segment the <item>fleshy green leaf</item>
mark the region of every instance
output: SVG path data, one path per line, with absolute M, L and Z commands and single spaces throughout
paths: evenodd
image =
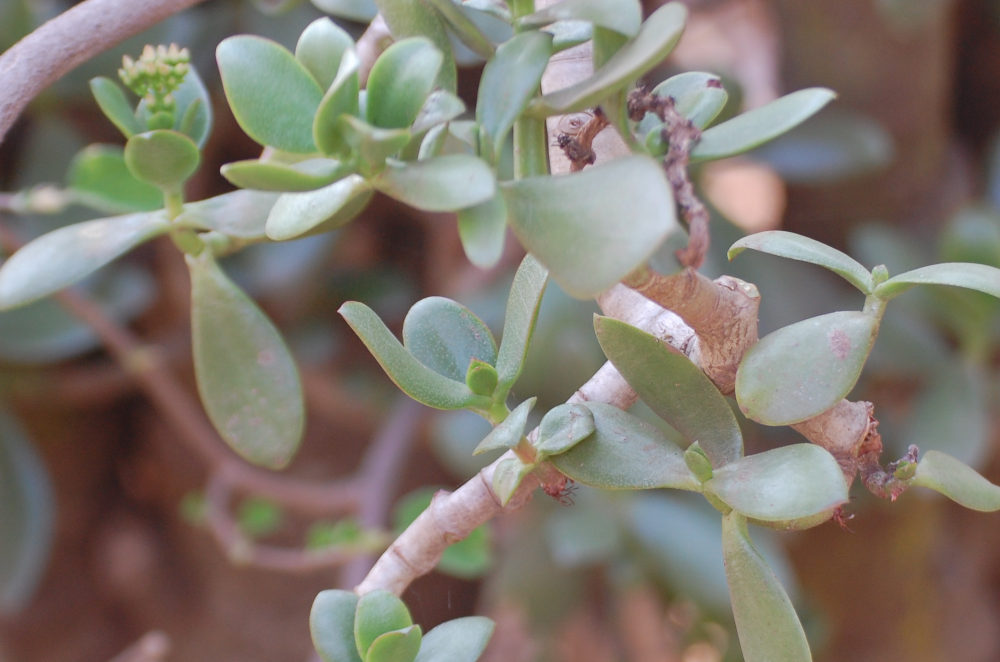
M 628 156 L 573 174 L 556 177 L 530 177 L 500 186 L 507 205 L 509 224 L 523 245 L 549 269 L 553 278 L 570 294 L 578 298 L 590 298 L 616 283 L 652 255 L 666 236 L 677 228 L 672 192 L 659 163 L 645 156 Z
M 381 192 L 410 206 L 427 211 L 453 211 L 485 202 L 495 194 L 496 184 L 492 170 L 481 160 L 471 155 L 453 154 L 416 162 L 404 162 L 389 161 L 385 170 L 372 180 L 373 186 Z
M 537 319 L 540 304 L 548 280 L 548 271 L 529 253 L 522 261 L 515 275 L 508 298 L 503 333 L 497 357 L 496 365 L 501 387 L 509 389 L 516 381 L 522 369 Z
M 537 401 L 537 397 L 532 397 L 519 405 L 501 422 L 478 444 L 473 452 L 474 455 L 492 451 L 509 449 L 516 445 L 524 434 L 528 416 Z
M 548 94 L 529 104 L 529 113 L 542 116 L 579 111 L 599 104 L 601 100 L 624 88 L 662 61 L 671 51 L 681 36 L 687 16 L 687 9 L 678 2 L 671 2 L 657 9 L 642 25 L 637 35 L 627 43 L 591 76 L 578 83 Z
M 372 68 L 367 85 L 366 118 L 369 123 L 380 128 L 407 128 L 413 123 L 433 88 L 443 61 L 443 54 L 427 39 L 416 37 L 394 43 L 379 56 Z
M 730 464 L 714 469 L 713 477 L 704 484 L 705 490 L 713 493 L 728 505 L 749 518 L 770 522 L 797 520 L 828 514 L 848 500 L 848 488 L 839 464 L 828 451 L 814 444 L 803 443 L 784 446 L 741 458 Z
M 176 112 L 174 129 L 190 137 L 197 145 L 199 149 L 203 148 L 212 128 L 213 116 L 211 98 L 206 87 L 195 69 L 191 67 L 180 85 L 173 93 L 176 105 Z
M 735 511 L 723 517 L 722 539 L 725 570 L 730 589 L 732 607 L 744 659 L 748 662 L 810 662 L 812 658 L 808 643 L 791 601 L 772 570 L 750 540 L 744 517 Z
M 605 489 L 647 489 L 660 487 L 693 490 L 700 490 L 699 483 L 685 464 L 682 451 L 659 430 L 630 414 L 607 404 L 591 402 L 584 404 L 594 416 L 595 430 L 593 434 L 564 453 L 552 456 L 549 461 L 571 479 L 582 484 Z
M 343 133 L 352 127 L 343 125 L 340 120 L 342 115 L 356 116 L 359 112 L 359 59 L 352 48 L 343 53 L 338 72 L 319 104 L 313 123 L 313 138 L 318 148 L 327 155 L 348 156 L 347 152 L 352 142 Z
M 400 152 L 410 141 L 411 133 L 406 129 L 384 129 L 376 127 L 352 115 L 340 114 L 337 119 L 333 129 L 327 138 L 331 141 L 324 149 L 330 148 L 328 153 L 343 155 L 352 161 L 359 162 L 359 172 L 368 177 L 384 169 L 386 159 Z
M 594 416 L 587 407 L 579 404 L 564 404 L 556 407 L 546 413 L 539 425 L 539 435 L 534 445 L 539 454 L 540 459 L 566 452 L 595 432 Z
M 411 132 L 415 134 L 425 131 L 433 127 L 457 118 L 466 110 L 464 102 L 459 97 L 448 91 L 436 89 L 428 97 L 410 128 Z
M 618 32 L 627 36 L 633 36 L 638 33 L 642 22 L 642 9 L 639 2 L 635 0 L 563 0 L 526 16 L 518 20 L 518 25 L 522 27 L 541 27 L 559 21 L 572 20 L 583 21 Z
M 324 590 L 316 596 L 310 614 L 310 630 L 313 644 L 324 662 L 363 662 L 357 651 L 354 636 L 354 619 L 359 597 L 351 591 L 337 590 Z
M 502 254 L 506 237 L 506 209 L 502 195 L 498 191 L 488 200 L 474 206 L 458 210 L 457 215 L 459 233 L 463 248 L 467 257 L 472 264 L 483 269 L 489 269 L 498 262 Z
M 732 260 L 746 249 L 750 249 L 790 259 L 803 261 L 821 266 L 839 275 L 865 294 L 870 294 L 873 287 L 872 276 L 864 266 L 846 254 L 823 243 L 807 237 L 786 231 L 766 231 L 744 237 L 733 244 L 728 251 L 728 258 Z
M 287 240 L 312 232 L 331 230 L 342 226 L 358 215 L 367 205 L 373 193 L 368 182 L 358 175 L 351 175 L 335 183 L 313 191 L 298 193 L 288 193 L 279 197 L 267 216 L 266 231 L 268 237 L 277 241 Z
M 177 220 L 181 225 L 208 230 L 214 230 L 230 237 L 252 240 L 260 240 L 265 238 L 264 229 L 269 212 L 281 196 L 277 193 L 248 190 L 240 190 L 223 194 L 185 205 L 184 212 Z
M 171 130 L 157 130 L 134 135 L 128 139 L 124 149 L 124 160 L 130 172 L 138 179 L 154 185 L 165 190 L 177 190 L 196 170 L 200 162 L 201 155 L 197 146 L 187 135 Z
M 428 632 L 423 638 L 422 646 L 414 662 L 476 662 L 484 651 L 494 629 L 494 623 L 486 617 L 471 616 L 455 619 L 442 623 Z
M 440 409 L 459 409 L 476 406 L 489 407 L 491 400 L 473 393 L 464 382 L 447 378 L 425 365 L 407 351 L 380 319 L 370 308 L 359 302 L 346 302 L 338 311 L 362 340 L 393 382 L 410 397 L 428 406 Z
M 407 628 L 413 624 L 409 611 L 401 599 L 385 589 L 378 589 L 362 596 L 358 602 L 354 623 L 354 634 L 357 650 L 367 659 L 367 654 L 374 641 L 380 636 L 385 633 Z
M 374 18 L 378 11 L 374 0 L 312 0 L 312 4 L 325 13 L 344 18 L 355 22 L 367 24 Z
M 284 467 L 291 459 L 299 446 L 304 425 L 304 398 L 295 362 L 280 333 L 252 300 L 223 273 L 207 250 L 198 256 L 187 256 L 192 288 L 192 348 L 198 390 L 209 417 L 219 433 L 230 446 L 250 462 L 274 468 Z
M 648 333 L 613 318 L 595 316 L 595 326 L 598 340 L 605 354 L 650 408 L 691 442 L 697 441 L 715 467 L 720 467 L 741 458 L 743 451 L 742 435 L 734 414 L 727 401 L 703 372 L 685 356 Z
M 524 479 L 533 471 L 535 467 L 524 463 L 516 457 L 508 457 L 500 461 L 495 470 L 492 479 L 492 488 L 502 506 L 506 506 Z
M 711 123 L 723 109 L 728 99 L 728 94 L 722 85 L 720 78 L 713 74 L 698 72 L 685 72 L 668 78 L 653 88 L 652 93 L 662 97 L 670 97 L 674 99 L 675 109 L 679 114 L 688 119 L 698 128 L 703 129 Z
M 41 459 L 16 421 L 5 412 L 0 411 L 0 614 L 16 612 L 29 600 L 41 576 L 47 562 L 52 541 L 54 500 L 49 476 Z
M 136 246 L 168 231 L 170 226 L 161 212 L 145 212 L 94 220 L 62 227 L 39 237 L 24 246 L 5 261 L 0 269 L 0 309 L 12 308 L 45 297 L 80 280 Z
M 836 96 L 833 91 L 823 88 L 807 88 L 784 96 L 766 105 L 746 112 L 705 131 L 691 153 L 691 162 L 714 160 L 746 152 L 782 134 L 806 120 L 820 110 Z
M 968 263 L 943 263 L 923 267 L 902 273 L 889 279 L 875 288 L 875 295 L 884 299 L 890 299 L 904 292 L 914 285 L 948 285 L 976 290 L 1000 298 L 1000 269 L 987 265 Z
M 444 57 L 438 76 L 438 85 L 451 92 L 456 92 L 457 72 L 450 39 L 443 21 L 438 12 L 421 0 L 376 0 L 376 4 L 390 29 L 391 34 L 398 40 L 404 40 L 413 37 L 429 39 Z
M 411 307 L 404 321 L 402 333 L 404 347 L 423 364 L 442 375 L 464 383 L 471 360 L 476 359 L 492 365 L 496 360 L 496 344 L 488 327 L 469 309 L 453 300 L 437 296 L 421 299 Z
M 135 178 L 125 164 L 122 147 L 96 144 L 85 148 L 74 157 L 67 175 L 67 183 L 86 205 L 112 213 L 121 213 L 156 210 L 163 206 L 163 194 L 158 188 Z
M 311 153 L 316 150 L 312 130 L 313 120 L 323 95 L 323 91 L 310 72 L 287 50 L 275 42 L 255 36 L 241 35 L 224 39 L 217 48 L 217 58 L 225 94 L 237 121 L 245 132 L 258 143 L 294 153 Z
M 311 191 L 331 184 L 351 173 L 351 169 L 338 161 L 330 159 L 313 159 L 293 164 L 287 164 L 274 161 L 265 161 L 253 159 L 233 162 L 223 165 L 221 169 L 222 176 L 240 188 L 269 191 L 294 192 Z
M 992 483 L 971 468 L 952 457 L 939 451 L 930 450 L 925 453 L 918 463 L 915 476 L 909 484 L 925 487 L 938 492 L 966 508 L 984 512 L 1000 511 L 1000 487 Z
M 498 384 L 498 375 L 495 367 L 491 364 L 476 358 L 472 358 L 470 362 L 465 378 L 465 382 L 474 393 L 492 398 Z
M 97 77 L 90 80 L 90 88 L 101 110 L 116 127 L 128 138 L 135 134 L 142 132 L 145 128 L 134 115 L 134 104 L 130 104 L 122 88 L 111 80 L 105 77 Z
M 854 311 L 841 311 L 804 320 L 772 332 L 747 351 L 738 370 L 736 382 L 736 397 L 743 412 L 750 418 L 766 425 L 787 425 L 805 420 L 826 411 L 848 394 L 855 385 L 877 335 L 879 321 L 876 316 Z
M 515 35 L 497 49 L 495 56 L 488 61 L 481 77 L 476 108 L 476 119 L 486 131 L 492 141 L 492 153 L 495 158 L 499 156 L 508 133 L 518 117 L 538 90 L 539 83 L 552 51 L 552 37 L 546 33 L 535 31 L 527 31 Z
M 369 648 L 364 662 L 413 662 L 419 650 L 421 641 L 421 628 L 417 625 L 412 625 L 396 631 L 383 633 L 374 640 Z
M 354 49 L 354 42 L 350 35 L 327 17 L 322 17 L 309 24 L 300 35 L 294 53 L 295 57 L 311 74 L 322 90 L 327 90 L 337 76 L 343 55 L 348 51 Z
M 494 47 L 491 40 L 463 10 L 463 6 L 453 0 L 423 0 L 429 5 L 438 11 L 439 15 L 447 25 L 451 33 L 464 45 L 477 55 L 488 60 L 494 53 Z

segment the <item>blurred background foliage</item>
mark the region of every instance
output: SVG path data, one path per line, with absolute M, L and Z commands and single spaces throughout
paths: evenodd
M 695 171 L 703 195 L 714 209 L 710 275 L 730 273 L 757 284 L 762 293 L 761 334 L 802 318 L 861 304 L 860 297 L 832 275 L 808 265 L 760 255 L 727 264 L 724 249 L 744 232 L 781 227 L 833 243 L 869 266 L 886 263 L 891 273 L 938 261 L 972 261 L 1000 265 L 1000 4 L 989 0 L 688 0 L 693 16 L 678 51 L 653 78 L 688 69 L 722 74 L 734 107 L 753 107 L 796 88 L 824 84 L 841 98 L 820 116 L 762 150 Z M 335 567 L 287 575 L 232 564 L 205 533 L 202 491 L 207 469 L 181 445 L 127 373 L 104 353 L 95 334 L 53 299 L 0 315 L 0 661 L 108 661 L 150 630 L 167 633 L 171 660 L 310 660 L 307 613 L 316 591 L 348 581 Z M 611 494 L 580 488 L 556 500 L 539 495 L 530 507 L 477 533 L 405 594 L 406 601 L 423 627 L 475 611 L 499 622 L 485 660 L 704 662 L 738 660 L 719 550 L 718 518 L 699 501 L 668 493 Z M 303 370 L 310 415 L 304 447 L 288 473 L 307 480 L 352 474 L 400 397 L 334 311 L 348 298 L 367 302 L 398 331 L 409 305 L 426 295 L 449 295 L 474 310 L 499 336 L 507 291 L 520 252 L 512 239 L 499 268 L 484 273 L 466 263 L 452 217 L 413 211 L 379 197 L 359 221 L 333 234 L 251 248 L 227 259 L 227 270 L 259 301 L 285 333 Z M 803 533 L 754 533 L 799 607 L 818 660 L 1000 660 L 1000 531 L 995 518 L 912 493 L 889 505 L 856 490 L 849 532 L 830 524 Z M 231 33 L 261 34 L 292 48 L 301 30 L 326 9 L 350 9 L 359 20 L 372 11 L 367 1 L 212 0 L 90 60 L 37 99 L 0 148 L 0 212 L 6 243 L 101 214 L 74 157 L 88 145 L 121 142 L 92 101 L 87 80 L 116 72 L 123 54 L 136 55 L 147 42 L 186 45 L 215 102 L 215 126 L 187 195 L 192 201 L 228 190 L 218 166 L 257 155 L 225 107 L 213 47 Z M 910 443 L 951 453 L 997 482 L 1000 302 L 977 293 L 921 287 L 890 308 L 867 370 L 853 397 L 874 401 L 888 455 L 897 458 Z M 422 416 L 403 475 L 390 484 L 365 486 L 396 501 L 395 521 L 373 528 L 349 518 L 301 516 L 247 493 L 236 510 L 238 524 L 249 539 L 318 547 L 347 539 L 377 548 L 430 498 L 426 485 L 456 486 L 493 458 L 470 455 L 487 426 L 473 414 L 435 412 Z M 87 280 L 82 289 L 113 321 L 130 326 L 191 389 L 186 272 L 171 247 L 154 242 Z M 538 395 L 540 413 L 565 400 L 603 361 L 591 327 L 594 305 L 573 300 L 549 284 L 525 373 L 514 388 L 515 401 Z M 0 49 L 73 3 L 54 0 L 1 0 Z M 744 425 L 750 452 L 797 440 L 794 431 Z M 471 108 L 480 66 L 465 52 L 459 90 Z M 341 21 L 356 38 L 365 25 Z

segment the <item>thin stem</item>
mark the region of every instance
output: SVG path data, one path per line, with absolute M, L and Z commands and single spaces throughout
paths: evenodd
M 47 22 L 15 44 L 0 56 L 0 90 L 4 91 L 0 98 L 0 142 L 29 102 L 50 85 L 80 64 L 126 39 L 197 3 L 202 0 L 86 0 Z
M 534 118 L 522 117 L 514 123 L 514 173 L 516 179 L 533 176 L 549 174 L 548 156 L 547 133 L 544 120 Z

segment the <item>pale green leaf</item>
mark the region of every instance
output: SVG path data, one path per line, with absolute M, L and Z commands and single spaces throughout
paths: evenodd
M 491 40 L 483 31 L 463 10 L 462 5 L 454 0 L 424 0 L 427 4 L 436 9 L 450 31 L 464 46 L 477 55 L 488 60 L 494 53 L 494 46 Z
M 543 116 L 579 111 L 599 104 L 601 100 L 626 87 L 663 60 L 671 51 L 681 36 L 687 16 L 687 9 L 680 2 L 671 2 L 654 11 L 642 25 L 637 35 L 619 50 L 591 76 L 578 83 L 545 95 L 528 105 L 532 115 Z
M 376 0 L 376 4 L 396 41 L 414 37 L 430 40 L 444 57 L 438 76 L 438 85 L 451 92 L 456 92 L 457 80 L 457 72 L 450 39 L 442 19 L 436 11 L 421 0 Z
M 540 27 L 559 21 L 572 20 L 585 21 L 597 26 L 609 29 L 627 36 L 637 35 L 642 22 L 642 8 L 637 0 L 563 0 L 521 18 L 516 23 L 522 27 Z
M 423 161 L 413 162 L 389 161 L 385 170 L 372 180 L 373 186 L 381 192 L 410 206 L 427 211 L 453 211 L 482 203 L 490 199 L 496 193 L 496 184 L 492 170 L 481 160 L 471 155 L 456 154 L 437 157 Z
M 410 397 L 428 406 L 440 409 L 460 409 L 468 407 L 490 407 L 490 399 L 474 394 L 465 383 L 444 377 L 422 363 L 405 349 L 377 315 L 369 308 L 360 302 L 346 302 L 338 311 L 362 340 L 393 382 Z
M 772 570 L 753 544 L 747 531 L 745 518 L 735 511 L 723 517 L 722 534 L 723 553 L 726 575 L 730 590 L 732 607 L 743 655 L 745 662 L 810 662 L 812 658 L 806 637 L 790 599 Z
M 473 452 L 474 455 L 497 450 L 505 450 L 514 447 L 524 435 L 528 415 L 537 402 L 537 398 L 533 397 L 519 404 L 506 418 L 495 427 L 489 433 L 476 447 Z
M 285 194 L 278 198 L 267 217 L 265 229 L 269 238 L 278 241 L 288 240 L 309 233 L 330 230 L 340 227 L 356 217 L 367 205 L 372 195 L 372 190 L 367 181 L 357 175 L 351 175 L 335 183 L 313 191 Z
M 312 75 L 290 52 L 275 42 L 255 36 L 242 35 L 227 38 L 219 44 L 216 54 L 225 94 L 235 117 L 242 129 L 258 143 L 294 153 L 313 153 L 316 149 L 312 133 L 313 120 L 323 95 L 323 91 Z
M 360 87 L 359 70 L 360 61 L 352 48 L 343 53 L 338 72 L 321 100 L 313 121 L 313 138 L 317 146 L 324 154 L 347 157 L 351 141 L 343 134 L 349 127 L 341 123 L 341 115 L 357 116 L 359 112 L 359 91 Z
M 80 280 L 136 246 L 168 231 L 170 226 L 162 212 L 144 212 L 88 221 L 63 227 L 36 238 L 17 251 L 0 266 L 0 309 L 12 308 L 47 296 Z
M 849 393 L 856 383 L 877 335 L 879 321 L 877 317 L 863 312 L 841 311 L 804 320 L 772 332 L 747 351 L 739 367 L 736 382 L 736 397 L 743 412 L 750 418 L 766 425 L 788 425 L 811 418 L 832 407 Z
M 491 365 L 495 363 L 497 350 L 491 331 L 474 313 L 464 306 L 446 297 L 433 296 L 420 300 L 411 307 L 405 318 L 402 331 L 403 345 L 412 355 L 428 367 L 442 375 L 464 383 L 471 360 L 477 359 Z
M 696 127 L 703 129 L 713 121 L 725 106 L 728 100 L 728 94 L 722 85 L 721 80 L 717 75 L 700 72 L 685 72 L 671 77 L 656 85 L 651 92 L 661 97 L 673 97 L 675 110 L 681 115 L 691 121 Z
M 489 269 L 497 263 L 502 255 L 506 238 L 506 209 L 502 195 L 498 192 L 487 201 L 457 211 L 458 231 L 466 256 L 472 264 L 483 269 Z
M 803 443 L 784 446 L 741 458 L 729 464 L 714 469 L 713 477 L 704 483 L 704 489 L 714 494 L 733 509 L 752 519 L 770 522 L 801 520 L 819 515 L 829 516 L 834 509 L 848 500 L 848 489 L 843 472 L 835 458 L 826 450 L 814 444 Z
M 972 289 L 1000 298 L 1000 269 L 988 265 L 968 263 L 943 263 L 923 267 L 902 273 L 889 279 L 875 288 L 875 295 L 884 299 L 890 299 L 902 293 L 915 285 L 947 285 Z
M 784 96 L 766 105 L 746 112 L 705 131 L 691 153 L 692 162 L 718 159 L 746 152 L 786 132 L 809 118 L 825 106 L 837 95 L 827 88 L 807 88 Z
M 354 636 L 357 649 L 367 661 L 367 654 L 374 641 L 384 633 L 407 628 L 413 624 L 409 611 L 401 599 L 385 589 L 377 589 L 362 596 L 358 601 L 354 623 Z
M 740 429 L 728 402 L 703 372 L 685 356 L 670 346 L 644 331 L 612 318 L 595 316 L 595 324 L 598 340 L 605 354 L 650 408 L 691 442 L 697 441 L 715 468 L 735 461 L 743 455 L 743 444 Z
M 223 273 L 207 250 L 198 256 L 186 256 L 191 276 L 192 326 L 192 347 L 196 379 L 200 396 L 213 425 L 226 442 L 243 457 L 254 463 L 273 468 L 283 467 L 291 460 L 300 443 L 305 419 L 302 387 L 294 360 L 280 333 L 254 302 Z
M 351 173 L 351 168 L 341 162 L 330 159 L 311 159 L 293 164 L 253 159 L 233 162 L 223 165 L 220 173 L 232 183 L 241 188 L 268 191 L 291 192 L 311 191 L 331 184 Z
M 430 630 L 423 638 L 420 650 L 414 662 L 476 662 L 484 651 L 494 629 L 494 623 L 488 618 L 477 616 L 470 616 L 447 621 Z
M 460 116 L 466 110 L 464 102 L 456 95 L 445 90 L 438 89 L 431 92 L 410 128 L 412 134 L 417 134 L 433 127 L 452 120 Z
M 371 22 L 379 11 L 374 0 L 311 0 L 313 5 L 322 11 L 329 14 L 356 22 L 366 24 Z
M 443 55 L 428 39 L 416 37 L 396 42 L 380 55 L 373 66 L 367 83 L 366 120 L 372 125 L 382 128 L 407 128 L 414 122 L 431 91 L 443 62 Z
M 522 244 L 549 269 L 554 280 L 571 295 L 580 298 L 590 298 L 616 283 L 650 257 L 669 233 L 677 228 L 672 190 L 659 163 L 646 156 L 627 156 L 574 174 L 556 177 L 529 177 L 501 186 L 508 212 L 508 222 Z
M 106 77 L 97 77 L 90 80 L 90 88 L 100 109 L 108 118 L 122 133 L 127 138 L 146 130 L 136 117 L 134 111 L 134 105 L 130 103 L 121 87 Z
M 548 278 L 548 271 L 529 253 L 522 261 L 515 275 L 508 298 L 502 338 L 498 352 L 496 364 L 501 387 L 509 389 L 516 381 L 522 369 L 537 319 L 538 311 Z
M 208 230 L 214 230 L 227 236 L 249 240 L 260 240 L 265 238 L 265 225 L 269 212 L 281 196 L 277 193 L 248 190 L 240 190 L 223 194 L 185 205 L 183 214 L 176 219 L 179 225 Z
M 750 249 L 790 259 L 802 261 L 818 265 L 839 275 L 865 294 L 870 294 L 874 285 L 869 271 L 861 264 L 846 254 L 823 243 L 807 237 L 786 231 L 765 231 L 744 237 L 733 244 L 728 251 L 730 261 L 745 250 Z
M 121 213 L 156 210 L 163 207 L 163 194 L 158 188 L 135 178 L 125 164 L 122 148 L 118 146 L 93 144 L 85 148 L 76 155 L 70 165 L 67 177 L 68 185 L 84 204 L 109 213 Z
M 501 506 L 506 506 L 526 477 L 534 470 L 534 466 L 525 464 L 518 457 L 508 457 L 500 460 L 495 469 L 491 483 L 494 492 L 498 499 Z
M 335 79 L 345 52 L 354 49 L 354 42 L 350 35 L 326 16 L 312 22 L 302 32 L 297 42 L 294 55 L 297 60 L 309 71 L 322 90 L 327 90 Z
M 371 644 L 365 657 L 365 662 L 413 662 L 419 650 L 421 641 L 421 628 L 417 625 L 412 625 L 395 631 L 386 632 L 377 637 Z
M 324 662 L 362 662 L 356 647 L 354 637 L 354 626 L 355 614 L 359 598 L 354 592 L 342 590 L 324 590 L 317 595 L 313 603 L 309 619 L 310 631 L 313 644 Z
M 156 130 L 134 135 L 128 139 L 123 154 L 126 165 L 134 177 L 165 190 L 174 191 L 179 190 L 185 181 L 197 170 L 201 157 L 198 147 L 189 137 L 182 133 L 170 130 Z
M 659 430 L 636 417 L 613 406 L 601 403 L 589 402 L 584 405 L 593 413 L 595 428 L 594 433 L 564 453 L 552 456 L 549 461 L 571 479 L 582 484 L 605 489 L 635 489 L 668 488 L 699 490 L 700 484 L 685 464 L 682 451 Z
M 547 412 L 540 422 L 538 437 L 534 444 L 540 459 L 566 452 L 595 432 L 594 416 L 586 406 L 578 404 L 564 404 L 556 407 Z
M 925 453 L 918 463 L 914 478 L 910 481 L 910 485 L 922 486 L 938 492 L 959 504 L 969 509 L 986 512 L 1000 511 L 1000 486 L 993 484 L 970 467 L 942 452 L 931 450 Z

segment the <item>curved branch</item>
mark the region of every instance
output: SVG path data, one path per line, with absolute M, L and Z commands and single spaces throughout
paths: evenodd
M 0 55 L 0 90 L 4 91 L 0 99 L 0 142 L 29 102 L 50 85 L 80 64 L 126 39 L 203 0 L 86 0 L 45 23 Z

